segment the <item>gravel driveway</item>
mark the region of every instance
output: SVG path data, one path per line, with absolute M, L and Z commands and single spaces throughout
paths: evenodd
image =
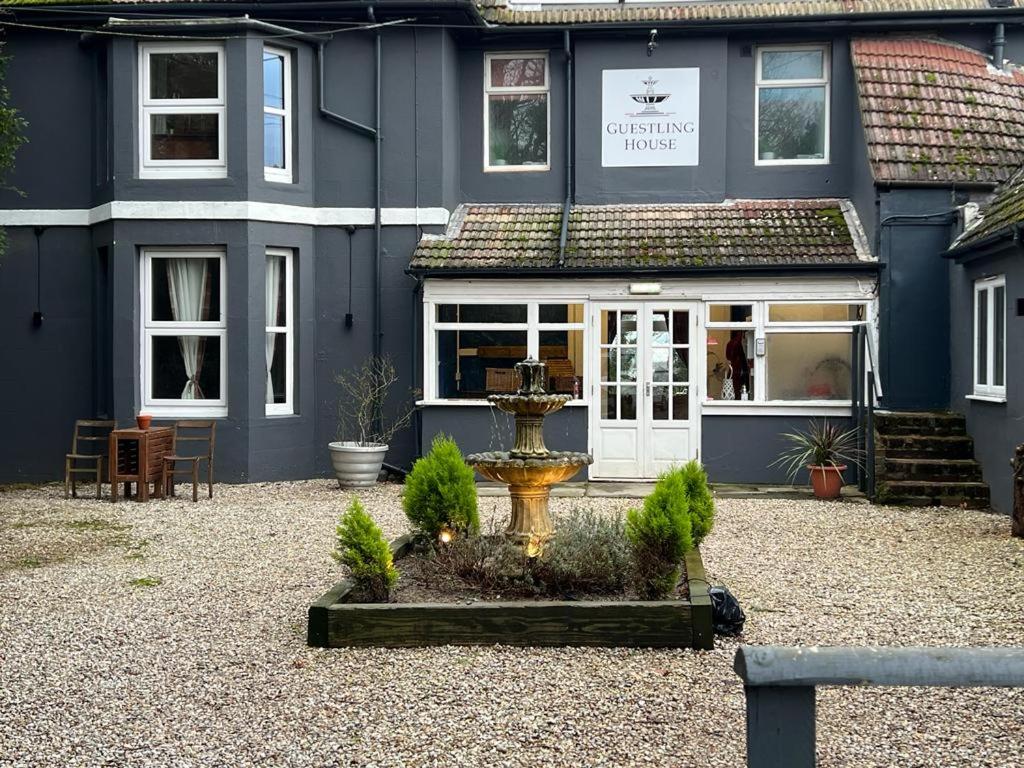
M 341 577 L 329 555 L 334 523 L 348 498 L 327 480 L 218 487 L 214 502 L 162 501 L 147 504 L 64 501 L 59 486 L 0 493 L 0 766 L 743 766 L 744 694 L 731 666 L 737 641 L 719 641 L 715 652 L 581 649 L 450 648 L 401 650 L 312 650 L 304 645 L 306 606 Z M 971 510 L 875 508 L 865 504 L 721 499 L 716 527 L 702 549 L 710 575 L 736 592 L 749 615 L 744 642 L 793 644 L 1024 645 L 1024 541 L 1009 539 L 1009 519 Z M 1024 766 L 1024 690 L 828 689 L 819 694 L 820 766 Z M 383 486 L 361 496 L 390 536 L 405 529 L 396 486 Z M 553 505 L 621 509 L 630 502 L 616 499 L 555 499 Z M 504 511 L 507 498 L 481 499 L 483 512 Z

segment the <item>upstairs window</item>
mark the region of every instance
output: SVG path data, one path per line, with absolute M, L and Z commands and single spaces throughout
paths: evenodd
M 1006 399 L 1005 361 L 1006 303 L 1005 275 L 976 281 L 974 285 L 974 396 L 1002 400 Z
M 205 178 L 226 176 L 225 137 L 224 53 L 221 45 L 169 44 L 144 44 L 140 48 L 140 178 Z
M 549 83 L 548 58 L 546 53 L 486 54 L 484 81 L 485 92 L 484 121 L 485 171 L 543 171 L 549 169 Z
M 292 182 L 291 68 L 291 56 L 287 51 L 266 47 L 263 52 L 264 167 L 266 180 L 287 183 Z
M 757 165 L 786 164 L 823 164 L 828 162 L 829 126 L 829 52 L 826 46 L 791 46 L 787 47 L 766 47 L 757 49 L 756 68 L 755 161 Z

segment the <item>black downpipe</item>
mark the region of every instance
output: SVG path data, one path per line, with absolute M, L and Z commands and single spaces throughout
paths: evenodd
M 374 249 L 375 273 L 374 294 L 375 298 L 374 313 L 374 357 L 379 359 L 382 355 L 383 343 L 382 310 L 382 272 L 381 209 L 382 204 L 381 159 L 382 152 L 380 128 L 381 124 L 381 105 L 382 85 L 381 81 L 382 63 L 382 44 L 381 31 L 377 27 L 374 34 L 375 66 L 375 131 L 374 135 L 375 151 L 375 203 L 374 226 Z M 368 17 L 371 23 L 377 22 L 372 5 L 368 10 Z
M 558 266 L 564 266 L 568 232 L 568 225 L 571 208 L 574 201 L 574 187 L 573 182 L 574 164 L 573 157 L 574 153 L 573 130 L 573 85 L 574 61 L 571 48 L 570 31 L 565 29 L 563 37 L 565 57 L 566 79 L 566 100 L 565 123 L 566 127 L 565 146 L 566 163 L 565 168 L 565 183 L 566 193 L 562 213 L 560 232 Z
M 995 31 L 993 41 L 993 51 L 992 55 L 993 61 L 993 65 L 1000 70 L 1004 69 L 1005 28 L 1003 22 L 995 24 Z

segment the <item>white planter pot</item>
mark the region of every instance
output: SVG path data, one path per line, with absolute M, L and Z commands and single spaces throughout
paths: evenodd
M 388 447 L 387 445 L 366 445 L 349 441 L 328 443 L 332 463 L 340 488 L 358 488 L 371 487 L 376 484 Z

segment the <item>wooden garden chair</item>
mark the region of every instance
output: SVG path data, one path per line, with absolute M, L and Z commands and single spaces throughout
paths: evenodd
M 90 475 L 90 483 L 95 479 L 97 500 L 101 497 L 101 487 L 105 478 L 104 468 L 108 458 L 109 434 L 116 426 L 116 420 L 76 420 L 74 429 L 71 450 L 65 457 L 65 498 L 73 497 L 77 498 L 77 475 Z
M 163 487 L 165 495 L 174 496 L 174 475 L 190 472 L 193 486 L 193 502 L 198 501 L 199 467 L 200 462 L 205 460 L 207 464 L 207 481 L 209 498 L 213 498 L 213 470 L 216 421 L 212 420 L 187 420 L 175 422 L 174 448 L 171 455 L 164 456 L 162 473 Z M 198 444 L 198 452 L 179 453 L 181 443 Z M 177 469 L 178 462 L 190 464 L 190 468 Z

